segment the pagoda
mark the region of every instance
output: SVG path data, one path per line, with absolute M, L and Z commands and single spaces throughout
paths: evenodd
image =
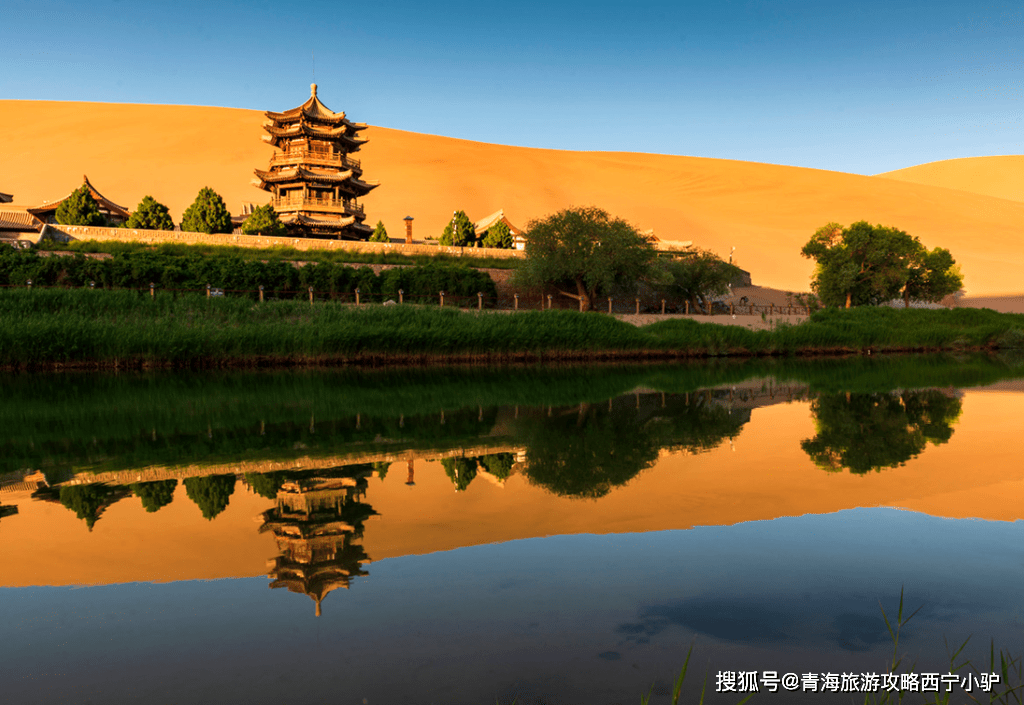
M 333 112 L 321 103 L 317 96 L 317 85 L 311 84 L 311 97 L 300 106 L 284 112 L 266 112 L 264 141 L 278 149 L 271 159 L 269 171 L 255 170 L 254 185 L 272 193 L 271 204 L 292 235 L 357 240 L 366 240 L 374 229 L 364 224 L 365 212 L 357 198 L 364 196 L 380 183 L 363 180 L 360 161 L 352 156 L 367 140 L 358 136 L 368 125 L 349 121 L 343 112 Z
M 317 472 L 311 476 L 299 477 L 284 483 L 278 493 L 276 506 L 262 514 L 260 532 L 274 533 L 280 555 L 268 562 L 270 588 L 286 588 L 290 591 L 307 595 L 314 600 L 316 616 L 321 615 L 321 603 L 328 593 L 339 588 L 348 588 L 353 578 L 368 575 L 361 565 L 370 559 L 361 545 L 364 522 L 375 513 L 369 505 L 361 501 L 366 489 L 366 477 L 371 471 L 363 465 Z

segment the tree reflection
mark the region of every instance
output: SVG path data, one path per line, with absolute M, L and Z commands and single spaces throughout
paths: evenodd
M 193 500 L 200 509 L 204 518 L 211 520 L 221 513 L 228 505 L 229 499 L 234 490 L 236 479 L 234 475 L 226 474 L 186 478 L 183 483 L 188 497 Z
M 599 498 L 627 482 L 655 462 L 663 448 L 684 449 L 696 452 L 712 448 L 727 438 L 734 437 L 749 418 L 749 410 L 730 411 L 711 391 L 702 394 L 665 396 L 659 394 L 635 395 L 619 398 L 606 404 L 585 404 L 526 419 L 523 423 L 527 451 L 526 473 L 532 482 L 562 496 L 582 498 Z
M 72 485 L 61 486 L 57 492 L 57 499 L 61 504 L 75 513 L 78 519 L 84 519 L 90 532 L 106 508 L 128 495 L 128 490 L 123 487 L 116 487 L 98 484 Z
M 801 446 L 817 466 L 828 471 L 841 471 L 845 468 L 857 474 L 899 466 L 920 454 L 929 442 L 935 445 L 946 443 L 953 434 L 952 424 L 959 418 L 962 407 L 961 399 L 938 390 L 921 390 L 884 393 L 843 393 L 823 395 L 812 402 L 811 409 L 816 419 L 817 435 L 801 442 Z
M 132 492 L 139 498 L 145 510 L 150 513 L 155 512 L 172 502 L 177 482 L 176 478 L 170 480 L 136 483 L 130 485 Z

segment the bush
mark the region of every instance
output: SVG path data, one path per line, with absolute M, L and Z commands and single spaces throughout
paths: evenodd
M 170 216 L 168 207 L 158 202 L 152 197 L 147 195 L 143 198 L 138 207 L 130 216 L 124 226 L 130 228 L 160 230 L 174 230 L 174 224 Z
M 84 184 L 76 190 L 57 207 L 55 217 L 58 224 L 67 225 L 94 226 L 103 226 L 107 224 L 106 220 L 100 212 L 98 204 L 92 196 L 88 186 Z
M 482 241 L 482 246 L 492 248 L 511 249 L 513 246 L 513 238 L 509 227 L 504 221 L 499 221 L 490 227 L 487 232 Z
M 433 303 L 439 302 L 438 294 L 441 292 L 456 299 L 466 299 L 475 298 L 478 292 L 484 293 L 485 305 L 493 306 L 497 297 L 496 287 L 492 279 L 485 273 L 461 265 L 450 265 L 430 264 L 422 266 L 395 268 L 382 272 L 380 279 L 380 293 L 383 298 L 398 301 L 400 289 L 404 291 L 405 301 Z
M 271 237 L 278 237 L 286 235 L 287 229 L 279 219 L 276 212 L 270 204 L 255 207 L 241 227 L 242 234 L 251 235 L 261 235 Z
M 472 247 L 477 244 L 474 225 L 470 220 L 464 211 L 460 210 L 454 214 L 452 221 L 449 221 L 444 230 L 439 241 L 440 246 Z
M 194 202 L 184 212 L 181 225 L 182 230 L 192 232 L 200 232 L 209 234 L 218 233 L 231 233 L 233 229 L 231 217 L 221 196 L 208 187 L 204 187 L 198 194 Z
M 369 239 L 370 242 L 390 243 L 390 240 L 383 222 L 379 220 L 372 234 Z

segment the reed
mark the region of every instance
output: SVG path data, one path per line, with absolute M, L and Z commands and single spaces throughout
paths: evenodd
M 260 303 L 242 298 L 160 294 L 151 299 L 148 291 L 19 288 L 0 291 L 0 365 L 19 367 L 68 364 L 198 366 L 334 363 L 360 361 L 396 361 L 509 360 L 517 357 L 564 359 L 712 357 L 995 348 L 1017 339 L 1024 328 L 1024 316 L 981 310 L 918 310 L 862 309 L 818 312 L 803 324 L 762 331 L 676 319 L 638 328 L 608 316 L 564 311 L 477 312 L 437 306 L 397 305 L 346 305 L 328 301 L 289 300 Z

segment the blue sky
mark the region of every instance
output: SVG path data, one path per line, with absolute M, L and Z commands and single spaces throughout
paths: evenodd
M 216 2 L 173 2 L 4 0 L 0 5 L 0 98 L 182 104 L 282 110 L 303 102 L 314 72 L 324 103 L 356 120 L 382 126 L 504 144 L 580 150 L 638 151 L 749 160 L 871 174 L 924 162 L 957 157 L 1023 153 L 1024 7 L 1019 2 L 863 1 L 858 2 L 741 0 L 666 3 L 542 2 Z

